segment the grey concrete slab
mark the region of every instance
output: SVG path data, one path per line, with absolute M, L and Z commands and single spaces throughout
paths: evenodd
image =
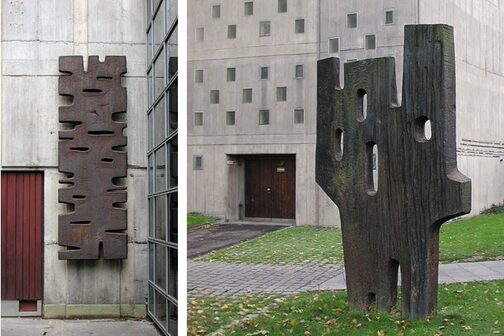
M 69 335 L 76 336 L 86 336 L 90 335 L 97 336 L 108 336 L 112 335 L 119 336 L 158 336 L 162 335 L 156 328 L 152 322 L 144 320 L 139 321 L 133 320 L 62 320 L 34 318 L 1 318 L 1 334 L 4 336 L 65 336 Z
M 223 223 L 221 224 L 217 224 L 188 229 L 188 234 L 187 238 L 188 244 L 188 257 L 196 257 L 207 253 L 213 250 L 223 248 L 258 236 L 263 234 L 283 228 L 289 225 L 259 224 Z

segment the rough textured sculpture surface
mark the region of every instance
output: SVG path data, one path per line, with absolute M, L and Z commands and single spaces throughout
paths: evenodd
M 68 186 L 59 189 L 59 202 L 68 204 L 70 209 L 68 213 L 59 216 L 59 244 L 69 248 L 59 252 L 59 259 L 119 259 L 127 257 L 127 217 L 126 210 L 123 206 L 127 199 L 126 188 L 118 184 L 121 178 L 126 176 L 127 169 L 126 138 L 122 133 L 127 124 L 122 121 L 126 110 L 126 89 L 121 86 L 121 75 L 126 72 L 126 58 L 122 56 L 109 56 L 101 63 L 96 55 L 88 58 L 88 70 L 84 71 L 82 56 L 64 56 L 59 58 L 59 70 L 63 73 L 59 78 L 59 95 L 73 97 L 72 105 L 59 107 L 59 120 L 64 127 L 59 134 L 59 171 L 67 176 L 59 182 Z
M 455 59 L 452 27 L 444 25 L 412 25 L 405 28 L 402 106 L 398 106 L 394 58 L 376 58 L 344 64 L 344 89 L 339 84 L 339 59 L 333 58 L 318 61 L 318 97 L 316 175 L 317 182 L 339 208 L 341 218 L 349 304 L 353 307 L 364 308 L 375 302 L 379 311 L 390 311 L 397 301 L 398 267 L 401 273 L 401 311 L 405 318 L 422 318 L 435 312 L 437 302 L 439 234 L 440 225 L 452 218 L 471 211 L 471 181 L 457 170 L 455 122 Z M 377 177 L 373 167 L 373 158 L 376 154 Z

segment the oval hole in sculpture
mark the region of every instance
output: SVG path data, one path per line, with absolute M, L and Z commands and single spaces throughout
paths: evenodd
M 357 105 L 358 105 L 357 114 L 357 120 L 362 122 L 363 121 L 367 118 L 367 92 L 363 89 L 359 89 L 357 92 L 357 96 L 358 100 Z
M 372 196 L 375 195 L 378 190 L 378 175 L 379 173 L 378 148 L 375 142 L 371 141 L 366 144 L 367 158 L 367 168 L 366 166 L 367 174 L 367 189 L 368 189 L 367 193 Z
M 343 131 L 341 128 L 337 128 L 335 133 L 335 142 L 336 140 L 335 149 L 335 157 L 337 161 L 341 161 L 343 157 L 343 148 L 344 136 Z
M 432 127 L 431 122 L 426 116 L 422 116 L 415 119 L 415 132 L 414 130 L 415 139 L 419 142 L 425 142 L 429 141 L 432 137 Z

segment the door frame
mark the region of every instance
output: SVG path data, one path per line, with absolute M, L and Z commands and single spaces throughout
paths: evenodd
M 2 300 L 0 297 L 1 309 L 1 317 L 39 317 L 43 315 L 43 307 L 45 287 L 45 245 L 44 241 L 45 229 L 45 209 L 46 201 L 45 203 L 46 185 L 46 173 L 45 169 L 24 167 L 19 168 L 15 167 L 3 166 L 0 172 L 0 175 L 6 173 L 41 173 L 41 231 L 41 249 L 40 253 L 41 257 L 41 298 L 36 301 L 36 311 L 20 311 L 20 300 Z M 1 177 L 0 179 L 0 186 L 1 184 Z
M 297 188 L 296 181 L 297 179 L 296 154 L 280 153 L 282 154 L 257 154 L 241 155 L 244 165 L 243 182 L 243 219 L 247 221 L 260 222 L 283 223 L 287 224 L 291 224 L 296 222 L 296 210 Z M 294 218 L 277 218 L 273 217 L 269 218 L 259 217 L 246 217 L 246 201 L 247 197 L 246 184 L 247 175 L 246 173 L 247 169 L 246 166 L 248 160 L 289 160 L 293 161 L 294 171 L 294 175 L 293 179 L 294 185 Z

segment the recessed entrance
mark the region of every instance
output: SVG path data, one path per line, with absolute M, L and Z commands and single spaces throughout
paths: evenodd
M 245 217 L 250 218 L 258 218 L 267 220 L 276 219 L 295 219 L 295 155 L 276 155 L 274 156 L 250 156 L 245 159 Z

